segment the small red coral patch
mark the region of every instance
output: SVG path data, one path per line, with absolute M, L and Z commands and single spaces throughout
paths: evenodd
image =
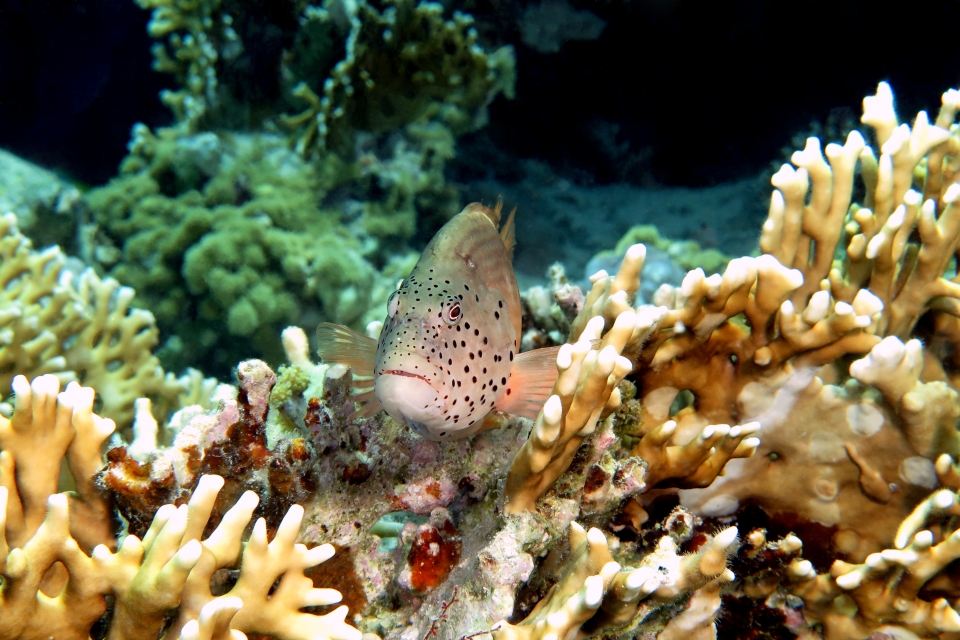
M 424 524 L 419 527 L 407 558 L 410 571 L 410 586 L 419 593 L 429 591 L 443 582 L 459 561 L 462 545 L 459 533 L 450 521 L 446 520 L 440 528 L 430 524 Z

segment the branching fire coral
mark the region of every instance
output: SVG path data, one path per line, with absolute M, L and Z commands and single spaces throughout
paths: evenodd
M 193 371 L 179 379 L 164 371 L 151 351 L 159 342 L 159 334 L 151 313 L 130 306 L 135 292 L 111 279 L 102 279 L 89 268 L 78 274 L 68 267 L 67 258 L 59 248 L 53 247 L 40 252 L 32 250 L 32 243 L 19 232 L 15 215 L 0 216 L 0 282 L 2 286 L 0 322 L 0 389 L 9 389 L 14 375 L 36 376 L 53 372 L 64 384 L 75 379 L 102 390 L 103 412 L 126 428 L 133 418 L 133 400 L 139 397 L 149 397 L 164 407 L 177 407 L 181 398 L 210 383 Z M 207 398 L 193 398 L 204 404 Z
M 295 542 L 304 513 L 298 505 L 289 510 L 268 542 L 265 519 L 258 519 L 247 542 L 242 536 L 260 499 L 253 492 L 244 493 L 222 517 L 209 535 L 203 537 L 224 481 L 218 476 L 202 476 L 187 504 L 161 506 L 142 539 L 128 534 L 117 548 L 112 529 L 113 519 L 106 497 L 93 482 L 102 464 L 101 443 L 114 429 L 113 423 L 92 413 L 94 390 L 72 383 L 60 394 L 58 378 L 46 374 L 29 383 L 23 376 L 15 377 L 16 407 L 12 419 L 0 418 L 0 576 L 0 634 L 9 639 L 49 638 L 89 639 L 91 628 L 107 609 L 106 596 L 113 598 L 108 637 L 116 639 L 154 637 L 165 627 L 169 612 L 180 606 L 178 616 L 164 637 L 175 638 L 183 628 L 187 637 L 198 632 L 218 608 L 210 603 L 237 610 L 230 620 L 230 627 L 246 633 L 264 633 L 294 639 L 360 640 L 360 632 L 345 623 L 346 606 L 321 616 L 300 611 L 301 607 L 333 604 L 341 599 L 334 589 L 316 589 L 303 572 L 333 557 L 331 545 L 309 548 Z M 224 600 L 210 593 L 216 570 L 240 567 L 233 585 L 226 585 Z M 77 493 L 56 493 L 60 462 L 65 458 L 73 476 Z

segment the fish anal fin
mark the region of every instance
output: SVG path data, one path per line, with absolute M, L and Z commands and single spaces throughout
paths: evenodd
M 514 249 L 516 245 L 516 239 L 515 216 L 517 208 L 515 206 L 511 211 L 505 223 L 500 232 L 500 236 L 507 251 L 508 256 L 512 260 Z M 502 199 L 497 205 L 502 207 Z
M 319 324 L 317 329 L 318 347 L 318 353 L 324 363 L 338 363 L 350 366 L 355 376 L 366 377 L 373 377 L 375 366 L 377 346 L 377 341 L 364 335 L 343 326 L 325 322 Z
M 560 347 L 548 347 L 522 353 L 515 357 L 511 369 L 510 378 L 504 391 L 493 406 L 496 410 L 528 418 L 535 419 L 551 392 L 558 373 L 556 362 Z

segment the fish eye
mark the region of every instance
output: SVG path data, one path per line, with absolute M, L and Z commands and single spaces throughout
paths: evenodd
M 399 291 L 395 291 L 391 296 L 387 303 L 388 309 L 388 317 L 393 318 L 399 310 L 400 299 L 399 301 Z
M 462 315 L 461 305 L 460 302 L 454 302 L 444 310 L 444 319 L 448 325 L 455 325 L 461 319 Z

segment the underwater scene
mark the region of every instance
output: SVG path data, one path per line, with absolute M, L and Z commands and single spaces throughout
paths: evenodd
M 868 640 L 960 639 L 960 50 L 952 36 L 960 19 L 957 0 L 891 5 L 860 0 L 785 2 L 648 0 L 0 0 L 0 640 Z

